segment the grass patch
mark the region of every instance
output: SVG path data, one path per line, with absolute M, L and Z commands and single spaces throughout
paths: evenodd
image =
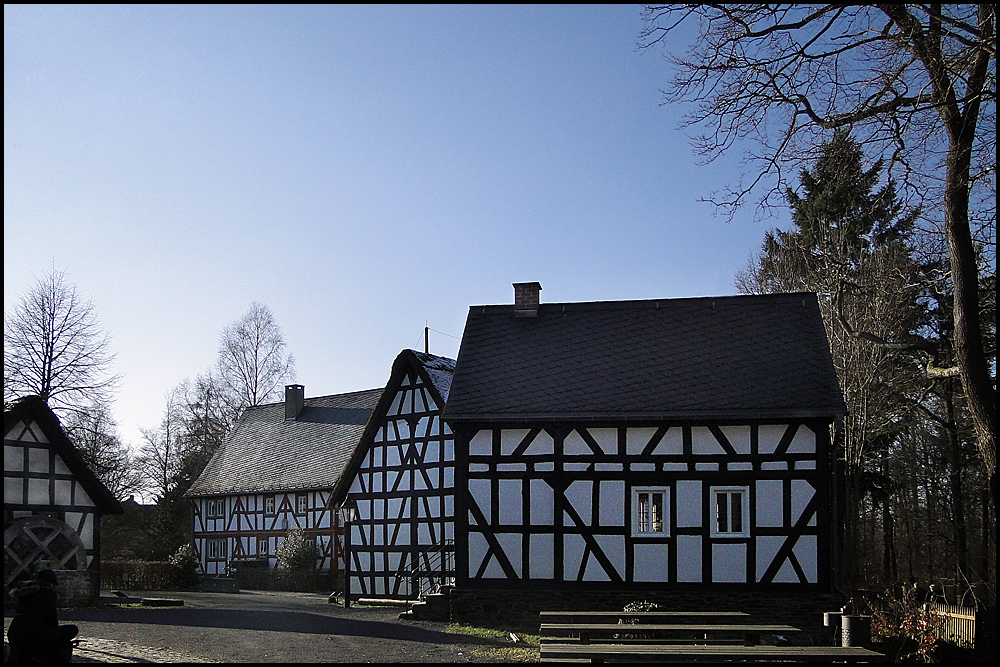
M 452 623 L 447 626 L 447 633 L 469 636 L 480 640 L 480 644 L 470 648 L 469 652 L 474 660 L 480 662 L 540 662 L 539 636 L 534 630 L 514 629 L 502 629 L 464 624 Z M 508 635 L 513 631 L 520 641 L 512 642 Z

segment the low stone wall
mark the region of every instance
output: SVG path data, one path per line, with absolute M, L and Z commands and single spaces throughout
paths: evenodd
M 668 610 L 691 611 L 741 611 L 751 614 L 754 622 L 793 625 L 809 632 L 823 633 L 823 611 L 838 611 L 843 603 L 837 594 L 814 592 L 756 592 L 727 590 L 723 587 L 716 591 L 680 592 L 652 591 L 645 593 L 613 591 L 562 591 L 554 590 L 520 591 L 482 590 L 456 588 L 450 591 L 451 621 L 466 623 L 508 623 L 522 627 L 538 626 L 538 613 L 543 610 L 621 610 L 627 604 L 638 601 L 650 601 Z
M 206 577 L 201 579 L 199 589 L 202 592 L 212 592 L 235 593 L 240 592 L 240 585 L 237 579 L 229 577 Z
M 91 570 L 54 570 L 58 580 L 57 593 L 57 606 L 62 607 L 73 607 L 94 605 L 99 601 L 100 591 L 100 582 L 98 572 Z

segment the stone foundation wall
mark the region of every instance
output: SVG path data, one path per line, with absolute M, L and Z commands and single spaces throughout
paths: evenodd
M 471 624 L 484 623 L 491 625 L 505 623 L 520 627 L 537 627 L 539 622 L 538 613 L 543 610 L 621 610 L 626 604 L 643 600 L 655 603 L 668 610 L 691 611 L 741 611 L 751 614 L 755 623 L 786 624 L 796 626 L 808 632 L 823 633 L 823 612 L 839 610 L 843 604 L 838 594 L 817 592 L 747 592 L 729 590 L 721 589 L 692 592 L 653 591 L 645 593 L 630 592 L 572 591 L 543 590 L 535 591 L 516 591 L 453 589 L 450 593 L 451 621 Z
M 94 570 L 54 570 L 58 580 L 57 593 L 57 606 L 62 607 L 74 607 L 95 605 L 99 600 L 100 590 L 99 573 Z

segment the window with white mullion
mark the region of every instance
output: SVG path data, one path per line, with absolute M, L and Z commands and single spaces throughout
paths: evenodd
M 634 487 L 632 497 L 632 533 L 634 537 L 664 537 L 669 536 L 669 489 L 665 487 Z
M 711 529 L 711 537 L 749 537 L 749 487 L 711 487 L 710 494 L 714 518 Z

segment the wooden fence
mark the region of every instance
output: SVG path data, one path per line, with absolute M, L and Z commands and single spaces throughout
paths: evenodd
M 925 603 L 926 608 L 942 617 L 943 621 L 939 636 L 939 638 L 963 647 L 973 648 L 975 645 L 977 625 L 977 608 L 945 604 L 938 602 Z M 979 626 L 982 633 L 991 631 L 983 627 L 982 621 Z

